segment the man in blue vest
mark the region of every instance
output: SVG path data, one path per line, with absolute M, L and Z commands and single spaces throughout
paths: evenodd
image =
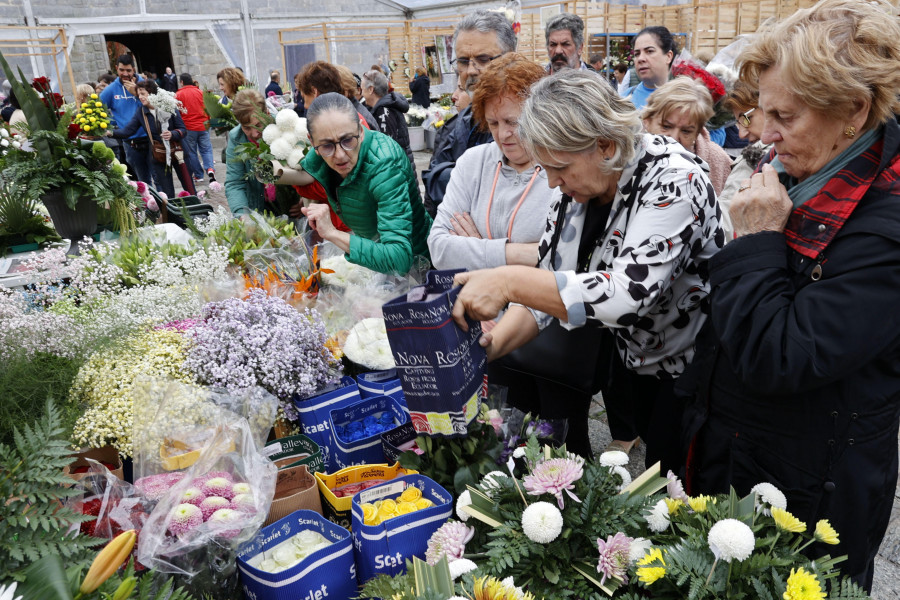
M 135 71 L 133 58 L 129 55 L 125 54 L 118 57 L 116 66 L 118 78 L 104 89 L 100 96 L 100 100 L 109 108 L 116 126 L 120 128 L 127 126 L 135 114 L 142 106 L 136 95 L 136 82 L 140 80 Z M 137 179 L 152 185 L 152 152 L 146 151 L 150 141 L 144 128 L 139 128 L 132 136 L 124 141 L 124 145 L 127 161 Z

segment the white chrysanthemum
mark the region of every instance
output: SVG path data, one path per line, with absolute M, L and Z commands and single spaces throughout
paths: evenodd
M 301 141 L 306 141 L 308 137 L 308 133 L 307 122 L 306 118 L 298 118 L 297 124 L 294 127 L 294 132 Z
M 461 493 L 456 502 L 456 513 L 459 519 L 464 522 L 470 518 L 470 514 L 460 509 L 461 508 L 472 504 L 471 494 L 468 489 Z
M 289 167 L 295 169 L 301 169 L 300 163 L 304 157 L 304 153 L 302 148 L 295 146 L 288 156 L 286 160 Z
M 281 136 L 281 131 L 278 126 L 274 124 L 271 124 L 266 126 L 263 130 L 262 137 L 265 142 L 270 145 Z
M 767 482 L 763 482 L 754 486 L 750 492 L 757 494 L 756 507 L 757 513 L 762 513 L 767 516 L 771 516 L 770 508 L 773 507 L 785 510 L 787 509 L 787 501 L 785 496 L 782 491 L 772 484 Z
M 622 451 L 614 450 L 602 453 L 599 458 L 600 465 L 608 467 L 623 466 L 629 463 L 629 458 L 628 454 Z
M 629 561 L 632 565 L 636 563 L 647 554 L 652 546 L 652 542 L 644 538 L 636 538 L 633 539 L 629 548 Z
M 523 599 L 525 596 L 524 590 L 520 587 L 516 586 L 512 576 L 509 576 L 502 580 L 501 583 L 505 588 L 513 593 L 513 597 L 517 600 Z
M 286 109 L 278 112 L 276 116 L 275 122 L 279 129 L 284 132 L 293 132 L 299 120 L 297 113 L 293 110 Z
M 493 471 L 483 476 L 480 486 L 485 493 L 490 497 L 494 497 L 492 495 L 493 491 L 498 490 L 500 485 L 497 479 L 499 477 L 507 477 L 509 476 L 501 471 Z
M 522 518 L 522 524 L 523 530 L 527 537 L 534 542 L 542 544 L 550 543 L 558 537 L 562 530 L 563 518 L 559 509 L 551 503 L 541 501 L 532 504 L 523 511 Z
M 526 453 L 526 451 L 525 447 L 518 447 L 513 451 L 512 456 L 513 458 L 518 459 L 525 457 Z
M 468 559 L 462 558 L 451 561 L 448 565 L 451 577 L 454 581 L 464 574 L 475 570 L 477 567 L 476 563 Z
M 729 563 L 734 559 L 742 561 L 750 556 L 755 546 L 755 537 L 750 527 L 741 521 L 729 518 L 721 520 L 713 525 L 708 534 L 708 544 L 715 557 Z
M 286 140 L 280 137 L 270 144 L 270 149 L 273 156 L 279 160 L 285 160 L 290 154 L 293 148 L 293 146 Z
M 293 130 L 287 132 L 283 132 L 280 137 L 280 139 L 285 140 L 293 149 L 298 143 L 299 139 Z
M 632 483 L 632 477 L 630 473 L 622 466 L 612 466 L 612 472 L 619 475 L 622 479 L 622 483 L 619 487 L 620 491 Z
M 646 517 L 647 522 L 651 530 L 657 533 L 664 531 L 670 525 L 668 507 L 664 500 L 660 500 L 650 511 Z

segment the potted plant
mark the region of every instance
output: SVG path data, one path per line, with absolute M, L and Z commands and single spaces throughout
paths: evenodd
M 425 137 L 423 124 L 428 115 L 427 110 L 419 105 L 411 104 L 409 109 L 405 116 L 408 126 L 408 130 L 411 150 L 418 151 L 425 149 Z
M 51 91 L 48 79 L 41 77 L 29 84 L 20 70 L 17 78 L 1 52 L 0 63 L 25 114 L 28 127 L 28 143 L 8 150 L 2 161 L 2 177 L 7 183 L 23 190 L 25 198 L 44 203 L 57 230 L 64 237 L 77 240 L 96 231 L 98 222 L 106 224 L 121 232 L 129 231 L 136 226 L 135 213 L 140 207 L 140 197 L 125 177 L 126 168 L 116 160 L 112 151 L 101 142 L 76 142 L 70 139 L 71 114 L 64 110 L 62 96 Z
M 17 252 L 36 250 L 41 244 L 61 240 L 58 234 L 46 221 L 45 216 L 40 213 L 36 202 L 25 197 L 21 190 L 12 189 L 7 185 L 2 185 L 0 189 L 0 257 L 8 251 Z

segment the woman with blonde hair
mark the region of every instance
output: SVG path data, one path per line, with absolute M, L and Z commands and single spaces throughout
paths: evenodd
M 218 71 L 217 78 L 220 90 L 224 93 L 220 103 L 227 105 L 232 102 L 240 88 L 246 84 L 246 80 L 242 71 L 236 68 L 228 67 Z
M 702 163 L 680 145 L 663 137 L 642 133 L 639 115 L 630 102 L 619 97 L 609 84 L 592 72 L 564 69 L 533 84 L 518 121 L 518 134 L 529 154 L 544 168 L 549 186 L 561 189 L 562 198 L 553 202 L 538 248 L 539 266 L 511 265 L 459 274 L 455 280 L 463 286 L 452 313 L 465 330 L 463 313 L 480 320 L 493 319 L 506 305 L 510 306 L 495 328 L 481 338 L 490 361 L 503 356 L 537 337 L 529 372 L 578 388 L 582 405 L 572 408 L 570 419 L 586 419 L 591 396 L 599 390 L 610 391 L 610 373 L 617 374 L 619 397 L 632 404 L 638 436 L 646 443 L 648 465 L 660 460 L 664 468 L 678 472 L 684 461 L 680 451 L 681 406 L 673 395 L 674 383 L 694 354 L 694 340 L 707 315 L 708 261 L 723 244 L 715 195 Z
M 254 177 L 245 177 L 252 167 L 248 162 L 238 160 L 235 156 L 236 148 L 241 144 L 249 142 L 257 144 L 262 135 L 263 125 L 259 118 L 267 114 L 265 99 L 259 91 L 254 89 L 245 89 L 236 93 L 232 106 L 232 110 L 239 124 L 230 131 L 227 137 L 226 160 L 227 166 L 225 188 L 227 202 L 232 213 L 237 216 L 248 213 L 252 210 L 261 211 L 265 205 L 265 187 Z
M 76 86 L 75 93 L 75 105 L 76 113 L 83 106 L 81 105 L 87 102 L 91 95 L 96 93 L 94 86 L 89 83 L 84 83 Z
M 710 263 L 712 337 L 716 344 L 698 365 L 695 422 L 702 424 L 694 440 L 688 476 L 690 494 L 734 491 L 744 496 L 759 482 L 770 482 L 785 494 L 788 510 L 811 530 L 824 518 L 840 533 L 838 546 L 812 545 L 807 551 L 813 559 L 824 554 L 849 556 L 839 567 L 859 584 L 871 590 L 875 557 L 890 520 L 898 473 L 897 439 L 900 416 L 900 329 L 897 325 L 897 291 L 900 287 L 900 129 L 900 22 L 891 3 L 881 0 L 823 0 L 761 30 L 740 56 L 740 79 L 759 90 L 758 110 L 765 118 L 760 137 L 775 148 L 755 174 L 743 181 L 729 208 L 736 236 Z
M 642 114 L 642 118 L 645 130 L 653 134 L 669 136 L 679 142 L 685 149 L 703 159 L 709 167 L 709 177 L 717 194 L 721 193 L 731 170 L 732 159 L 722 148 L 710 140 L 710 135 L 704 124 L 714 115 L 712 96 L 706 87 L 700 82 L 685 76 L 680 76 L 660 86 L 648 99 Z

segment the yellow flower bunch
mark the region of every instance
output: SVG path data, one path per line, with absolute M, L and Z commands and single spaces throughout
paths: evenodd
M 84 133 L 101 135 L 109 128 L 109 110 L 99 99 L 98 94 L 91 94 L 89 98 L 86 102 L 82 103 L 73 121 Z
M 75 406 L 84 405 L 87 409 L 74 425 L 73 440 L 82 446 L 99 447 L 108 444 L 114 445 L 123 456 L 132 456 L 133 404 L 133 391 L 136 379 L 142 375 L 166 376 L 187 383 L 193 379 L 182 367 L 188 342 L 181 333 L 170 330 L 154 330 L 133 336 L 122 343 L 92 355 L 76 376 L 70 391 L 70 400 Z
M 832 545 L 836 545 L 839 544 L 839 538 L 838 534 L 827 520 L 818 520 L 815 529 L 814 536 L 817 541 Z
M 810 573 L 801 568 L 797 569 L 792 569 L 787 581 L 787 588 L 783 595 L 784 600 L 822 600 L 826 598 L 826 594 L 822 590 L 821 585 L 814 573 Z
M 388 498 L 371 503 L 361 503 L 365 525 L 377 525 L 391 518 L 407 514 L 433 506 L 433 502 L 427 498 L 423 498 L 421 490 L 414 486 L 409 486 L 395 499 Z
M 679 510 L 684 504 L 683 500 L 666 497 L 664 500 L 667 506 L 668 511 L 669 515 L 673 515 L 677 514 Z
M 648 553 L 636 563 L 638 567 L 637 572 L 638 579 L 643 583 L 648 586 L 665 576 L 666 572 L 665 563 L 660 549 L 655 547 L 650 549 Z M 661 566 L 648 566 L 656 563 L 663 565 Z

